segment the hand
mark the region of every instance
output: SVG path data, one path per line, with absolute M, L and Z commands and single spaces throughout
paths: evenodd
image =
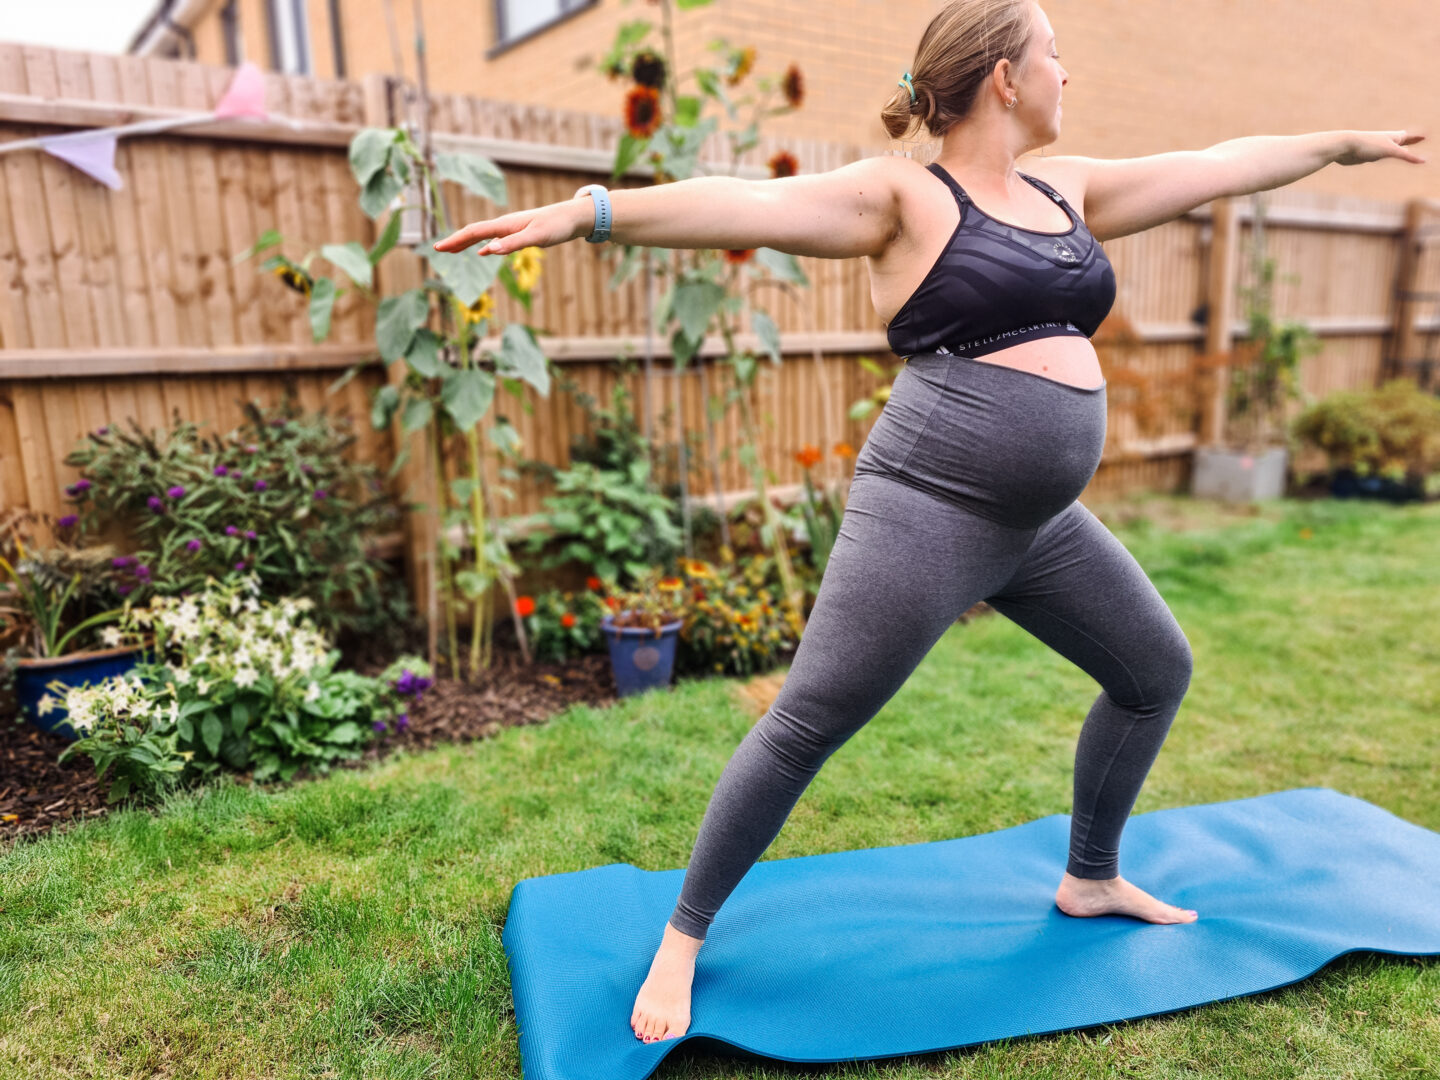
M 1348 150 L 1334 159 L 1339 165 L 1354 165 L 1378 160 L 1388 157 L 1394 157 L 1414 163 L 1426 163 L 1426 159 L 1402 148 L 1425 138 L 1424 134 L 1409 134 L 1403 130 L 1390 132 L 1351 131 L 1352 141 Z
M 458 252 L 481 240 L 495 238 L 477 253 L 481 255 L 504 255 L 525 247 L 545 247 L 557 245 L 588 234 L 593 226 L 593 202 L 588 196 L 527 210 L 516 211 L 496 218 L 471 223 L 434 244 L 436 251 Z

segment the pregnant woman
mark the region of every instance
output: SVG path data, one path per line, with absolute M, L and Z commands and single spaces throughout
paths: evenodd
M 742 740 L 720 777 L 698 832 L 676 905 L 629 1019 L 636 1037 L 649 1042 L 686 1033 L 696 957 L 717 911 L 773 839 L 824 762 L 880 710 L 959 615 L 982 599 L 1087 672 L 1101 687 L 1078 734 L 1068 861 L 1054 901 L 1068 916 L 1124 915 L 1155 923 L 1188 923 L 1197 917 L 1141 890 L 1118 874 L 1121 833 L 1190 682 L 1190 645 L 1165 603 L 1130 553 L 1077 499 L 1099 464 L 1106 428 L 1106 385 L 1090 340 L 1115 299 L 1115 275 L 1098 241 L 1155 227 L 1211 200 L 1282 186 L 1334 162 L 1349 165 L 1391 157 L 1418 163 L 1407 132 L 1340 131 L 1234 139 L 1205 149 L 1118 160 L 1065 156 L 1016 159 L 1057 139 L 1066 77 L 1048 18 L 1034 0 L 953 0 L 932 19 L 882 121 L 896 138 L 917 118 L 942 145 L 932 165 L 886 154 L 822 174 L 753 181 L 719 175 L 614 192 L 589 184 L 570 200 L 470 224 L 434 246 L 453 253 L 485 239 L 484 255 L 578 239 L 675 248 L 742 249 L 765 247 L 802 256 L 868 259 L 874 301 L 895 354 L 908 359 L 859 457 L 845 513 L 811 616 L 777 700 Z

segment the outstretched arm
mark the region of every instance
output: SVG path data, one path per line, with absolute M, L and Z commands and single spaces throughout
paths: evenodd
M 1426 137 L 1418 133 L 1339 130 L 1295 135 L 1243 137 L 1219 143 L 1204 150 L 1171 152 L 1136 158 L 1114 160 L 1082 157 L 1053 158 L 1055 168 L 1070 170 L 1084 191 L 1084 216 L 1088 229 L 1101 240 L 1132 234 L 1175 219 L 1194 208 L 1221 197 L 1236 196 L 1283 186 L 1333 163 L 1351 165 L 1392 156 L 1418 165 L 1426 160 L 1405 147 Z
M 841 258 L 880 254 L 898 226 L 898 201 L 893 162 L 873 156 L 824 173 L 752 181 L 730 176 L 701 176 L 655 186 L 609 190 L 612 208 L 611 242 L 622 244 L 674 248 L 748 249 L 766 247 L 794 255 Z M 526 246 L 549 246 L 588 236 L 594 225 L 594 202 L 588 194 L 573 199 L 469 224 L 434 245 L 440 250 L 454 252 L 495 237 L 479 254 L 505 254 Z

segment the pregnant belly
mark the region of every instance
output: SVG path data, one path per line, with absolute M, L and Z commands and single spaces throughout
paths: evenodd
M 996 363 L 1070 385 L 1088 389 L 1099 387 L 1104 381 L 1095 348 L 1088 339 L 1076 336 L 1056 336 L 1023 342 L 974 358 L 977 362 Z

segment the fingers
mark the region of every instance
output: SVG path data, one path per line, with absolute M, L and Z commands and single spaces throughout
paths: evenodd
M 458 252 L 470 246 L 478 241 L 496 235 L 492 223 L 483 221 L 470 224 L 437 242 L 433 245 L 436 250 L 448 252 Z

